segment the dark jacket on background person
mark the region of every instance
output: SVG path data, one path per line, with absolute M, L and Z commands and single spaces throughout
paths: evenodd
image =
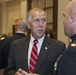
M 0 69 L 6 68 L 9 54 L 11 45 L 11 43 L 15 40 L 25 37 L 25 34 L 21 33 L 15 33 L 17 34 L 12 35 L 14 36 L 8 37 L 4 40 L 1 42 L 0 47 Z
M 15 26 L 15 34 L 12 36 L 8 37 L 4 40 L 1 42 L 0 49 L 0 69 L 3 69 L 7 67 L 7 64 L 10 50 L 11 44 L 13 41 L 21 38 L 25 37 L 25 31 L 26 33 L 28 29 L 27 26 L 27 22 L 25 18 L 22 18 L 18 19 L 18 21 L 16 25 Z

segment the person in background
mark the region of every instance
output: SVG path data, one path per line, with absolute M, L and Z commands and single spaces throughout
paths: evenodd
M 26 19 L 22 18 L 21 17 L 18 21 L 18 24 L 15 26 L 16 32 L 13 36 L 8 37 L 4 40 L 1 42 L 0 47 L 0 69 L 2 69 L 6 68 L 9 54 L 10 50 L 11 44 L 13 41 L 21 38 L 26 37 L 25 33 L 27 30 L 27 24 Z
M 45 33 L 47 37 L 53 38 L 56 39 L 56 33 L 50 28 L 46 28 L 46 29 Z
M 7 38 L 7 35 L 5 34 L 1 34 L 1 36 L 0 40 L 2 41 Z
M 59 55 L 63 52 L 65 48 L 65 44 L 62 42 L 55 39 L 50 38 L 45 35 L 45 32 L 47 24 L 47 16 L 46 12 L 42 9 L 38 8 L 34 8 L 30 10 L 27 15 L 28 28 L 31 29 L 31 32 L 29 37 L 26 37 L 13 42 L 11 46 L 11 49 L 8 61 L 8 65 L 4 72 L 5 74 L 3 75 L 53 75 L 54 73 L 54 65 L 55 61 Z
M 63 22 L 64 26 L 64 31 L 66 36 L 70 37 L 71 41 L 72 40 L 70 44 L 67 49 L 68 50 L 64 50 L 66 51 L 62 54 L 62 56 L 58 62 L 57 70 L 56 71 L 56 75 L 76 75 L 76 0 L 73 0 L 69 2 L 66 7 L 63 14 L 64 18 Z
M 0 46 L 2 42 L 2 41 L 7 38 L 7 35 L 5 34 L 0 34 Z
M 2 34 L 0 34 L 0 44 L 1 42 Z
M 2 36 L 2 34 L 0 34 L 0 39 Z
M 11 31 L 9 34 L 8 32 L 8 37 L 11 36 L 13 36 L 13 33 Z
M 0 41 L 1 43 L 2 34 L 0 34 Z

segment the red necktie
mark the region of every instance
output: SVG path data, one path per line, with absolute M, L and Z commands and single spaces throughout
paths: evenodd
M 33 73 L 34 72 L 34 68 L 35 68 L 38 56 L 38 49 L 36 45 L 38 41 L 36 38 L 33 42 L 34 43 L 32 49 L 30 60 L 30 65 L 29 69 L 30 73 Z

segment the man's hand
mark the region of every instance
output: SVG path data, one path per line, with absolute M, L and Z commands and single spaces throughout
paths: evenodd
M 18 69 L 18 70 L 15 75 L 38 75 L 40 74 L 30 73 L 29 73 L 21 69 Z
M 25 75 L 38 75 L 40 74 L 30 73 L 29 73 L 25 71 L 23 71 L 22 74 Z
M 22 75 L 22 71 L 24 71 L 22 69 L 18 69 L 18 71 L 14 74 L 17 75 Z

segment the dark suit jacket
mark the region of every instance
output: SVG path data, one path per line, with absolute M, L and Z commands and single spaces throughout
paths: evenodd
M 69 49 L 64 53 L 58 64 L 58 66 L 57 70 L 56 75 L 76 75 L 76 46 L 75 48 Z M 68 50 L 69 50 L 69 51 L 68 52 Z
M 61 59 L 59 60 L 57 69 L 56 74 L 57 75 L 76 75 L 76 34 L 71 37 L 71 38 L 73 42 L 71 42 L 71 43 L 67 49 L 66 51 L 65 49 L 65 51 L 62 55 Z
M 51 74 L 49 75 L 53 74 L 54 70 L 54 65 L 55 61 L 59 55 L 63 52 L 65 48 L 65 44 L 57 40 L 45 37 L 45 38 L 42 45 L 39 55 L 35 70 L 35 73 L 40 74 L 46 75 Z M 14 42 L 13 43 L 11 49 L 10 56 L 9 57 L 8 66 L 6 70 L 5 71 L 5 75 L 15 75 L 15 72 L 20 68 L 28 72 L 29 72 L 28 65 L 28 52 L 29 42 L 30 38 L 28 37 L 21 39 Z M 47 46 L 47 50 L 46 48 Z
M 25 34 L 21 33 L 17 33 L 13 35 L 14 36 L 9 37 L 2 41 L 1 40 L 0 47 L 0 69 L 6 68 L 7 64 L 8 56 L 9 56 L 10 48 L 12 41 L 25 37 Z

